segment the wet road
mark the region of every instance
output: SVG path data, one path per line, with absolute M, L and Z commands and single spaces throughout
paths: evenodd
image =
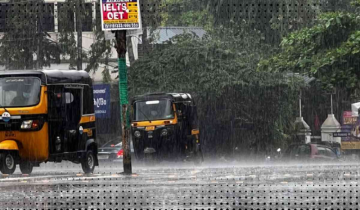
M 263 165 L 220 164 L 209 163 L 199 167 L 189 164 L 176 165 L 172 164 L 163 164 L 159 166 L 148 167 L 134 166 L 133 170 L 134 174 L 129 176 L 119 174 L 122 170 L 122 163 L 103 164 L 91 175 L 82 175 L 80 165 L 68 163 L 46 164 L 34 169 L 34 173 L 29 176 L 21 175 L 18 168 L 14 175 L 8 176 L 0 175 L 0 209 L 348 209 L 359 209 L 359 189 L 360 163 L 330 165 Z

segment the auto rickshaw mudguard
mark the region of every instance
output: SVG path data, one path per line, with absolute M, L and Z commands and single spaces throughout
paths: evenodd
M 18 151 L 19 149 L 17 142 L 14 140 L 7 140 L 0 142 L 0 150 L 14 150 Z
M 95 166 L 96 166 L 100 165 L 98 163 L 98 156 L 97 158 L 98 149 L 97 145 L 94 139 L 89 139 L 86 141 L 86 145 L 85 148 L 87 152 L 89 148 L 94 147 L 95 156 L 96 160 Z

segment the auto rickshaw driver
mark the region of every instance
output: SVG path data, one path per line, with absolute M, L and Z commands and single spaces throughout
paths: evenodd
M 12 101 L 10 105 L 12 106 L 21 105 L 19 104 L 23 105 L 28 104 L 28 100 L 30 99 L 31 94 L 31 90 L 30 88 L 26 88 L 26 85 L 22 86 L 21 84 L 17 89 L 17 93 L 13 100 Z
M 158 112 L 155 110 L 153 110 L 149 113 L 151 113 L 152 119 L 157 119 L 158 117 Z
M 164 108 L 163 103 L 159 103 L 155 106 L 149 106 L 153 109 L 150 111 L 151 115 L 151 119 L 161 119 L 163 118 L 162 114 L 163 116 L 164 111 L 161 111 L 165 109 L 165 106 Z
M 173 113 L 167 109 L 166 104 L 167 106 L 167 103 L 163 101 L 157 101 L 157 100 L 153 102 L 146 106 L 149 110 L 150 108 L 150 119 L 153 120 L 158 120 L 171 118 L 173 117 Z M 171 108 L 170 109 L 171 111 Z

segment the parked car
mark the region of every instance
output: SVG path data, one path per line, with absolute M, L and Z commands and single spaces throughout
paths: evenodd
M 118 161 L 122 162 L 123 160 L 123 153 L 122 142 L 120 142 L 119 145 L 120 145 L 120 149 L 117 154 L 117 159 L 114 160 L 115 162 Z M 134 149 L 132 141 L 130 141 L 130 149 L 132 161 L 136 160 L 134 158 Z
M 122 161 L 123 159 L 123 153 L 122 142 L 118 142 L 110 141 L 108 142 L 98 149 L 98 159 L 101 161 Z M 130 141 L 130 145 L 131 153 L 132 155 L 134 152 L 133 145 L 132 141 Z
M 340 150 L 340 148 L 330 144 L 324 143 L 310 143 L 308 144 L 293 144 L 289 146 L 289 147 L 282 156 L 281 159 L 283 161 L 310 162 L 332 162 L 339 161 L 341 157 Z

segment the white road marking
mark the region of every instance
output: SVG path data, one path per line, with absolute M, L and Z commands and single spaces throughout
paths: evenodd
M 19 177 L 15 177 L 7 176 L 3 178 L 0 178 L 0 183 L 3 182 L 3 183 L 8 182 L 14 182 L 18 181 L 23 182 L 27 180 L 29 181 L 33 180 L 36 182 L 42 182 L 46 183 L 60 181 L 64 181 L 65 178 L 67 182 L 68 181 L 79 181 L 96 179 L 111 178 L 118 177 L 122 177 L 121 175 L 113 174 L 113 175 L 93 176 L 85 177 L 87 176 L 78 176 L 78 174 L 73 174 L 75 175 L 61 175 L 53 176 L 55 175 L 37 176 L 31 176 Z
M 196 174 L 202 171 L 199 170 L 195 170 L 190 172 L 192 174 Z
M 58 178 L 64 178 L 72 176 L 70 175 L 64 175 L 58 176 L 50 175 L 52 176 L 47 175 L 49 176 L 34 176 L 18 177 L 13 177 L 9 176 L 3 179 L 0 179 L 0 182 L 16 181 L 27 180 L 44 179 L 49 178 L 49 179 L 53 178 L 51 179 Z

